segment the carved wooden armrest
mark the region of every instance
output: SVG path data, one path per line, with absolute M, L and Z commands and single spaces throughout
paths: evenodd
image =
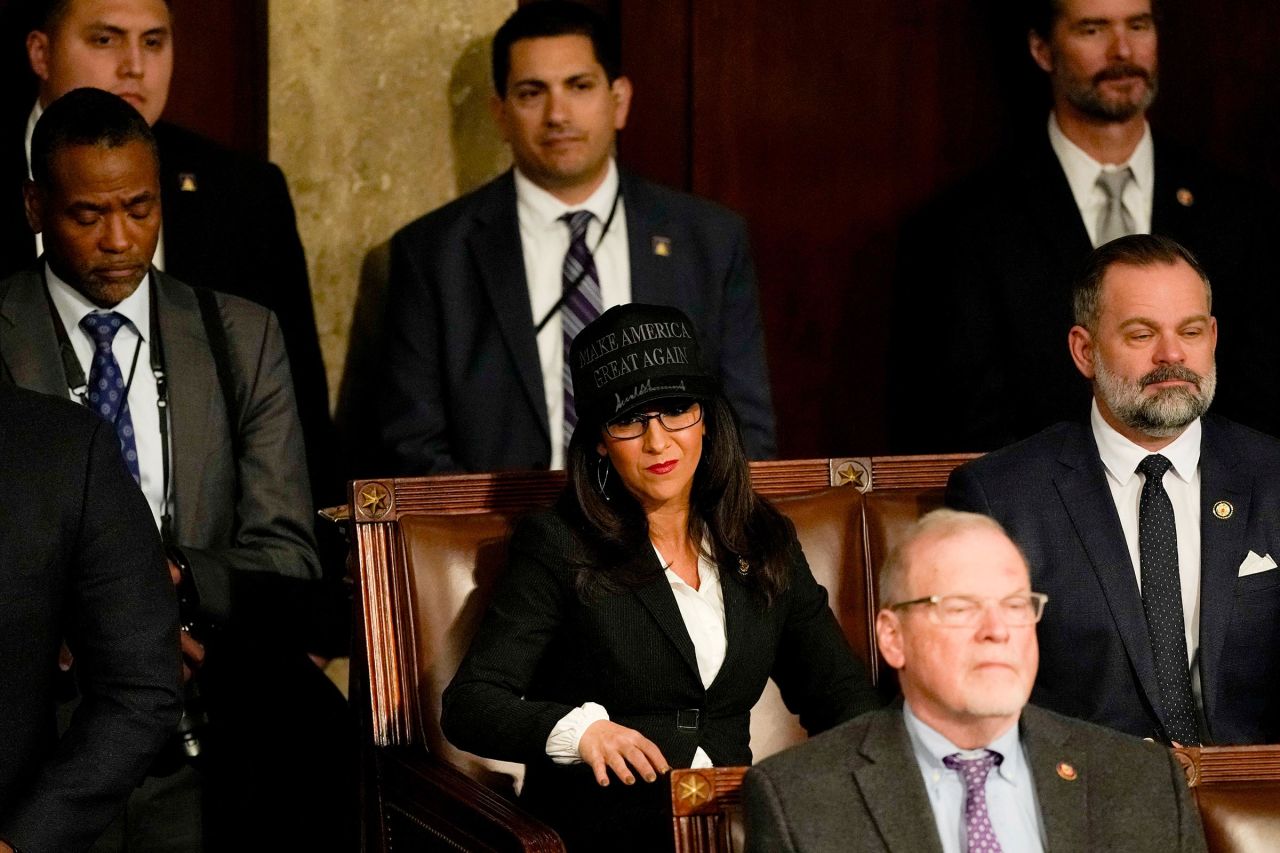
M 378 771 L 381 778 L 383 819 L 389 839 L 394 839 L 397 849 L 420 849 L 443 841 L 464 850 L 519 851 L 523 853 L 564 853 L 564 847 L 556 832 L 524 811 L 516 804 L 478 783 L 438 757 L 418 747 L 390 747 L 378 749 Z
M 732 816 L 741 814 L 741 784 L 748 767 L 738 766 L 701 769 L 678 769 L 672 771 L 670 780 L 672 797 L 673 827 L 678 853 L 709 853 L 739 849 L 736 842 L 741 829 L 741 821 L 736 821 L 739 832 L 735 833 Z

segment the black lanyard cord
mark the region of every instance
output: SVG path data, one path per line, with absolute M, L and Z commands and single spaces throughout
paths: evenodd
M 535 337 L 540 333 L 546 325 L 563 307 L 568 298 L 578 290 L 587 274 L 585 266 L 570 285 L 564 289 L 560 297 L 542 319 L 535 327 Z M 600 235 L 592 252 L 593 257 L 598 251 L 609 231 L 616 214 L 621 194 L 621 181 L 615 195 L 608 216 L 603 225 Z

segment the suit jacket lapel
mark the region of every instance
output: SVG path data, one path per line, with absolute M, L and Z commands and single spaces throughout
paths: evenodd
M 752 654 L 755 648 L 746 648 L 749 638 L 746 632 L 746 626 L 758 612 L 753 606 L 750 593 L 744 586 L 729 575 L 730 569 L 722 565 L 719 569 L 719 580 L 723 596 L 726 627 L 726 640 L 727 644 L 725 658 L 712 684 L 708 688 L 708 692 L 719 685 L 722 680 L 731 680 L 737 677 L 738 662 L 744 654 Z
M 201 499 L 204 467 L 209 453 L 215 445 L 210 443 L 211 425 L 225 419 L 210 349 L 193 291 L 178 286 L 163 273 L 153 270 L 153 284 L 156 288 L 157 309 L 169 387 L 170 446 L 174 527 L 180 541 L 199 541 L 192 527 L 202 515 Z M 217 464 L 227 464 L 232 460 L 219 460 Z
M 1055 479 L 1055 486 L 1102 587 L 1111 614 L 1133 667 L 1151 706 L 1156 709 L 1162 709 L 1145 617 L 1132 563 L 1098 452 L 1087 424 L 1081 424 L 1067 437 L 1058 460 L 1064 467 Z
M 881 836 L 887 850 L 905 853 L 943 853 L 932 810 L 901 714 L 900 704 L 897 709 L 873 713 L 859 750 L 860 756 L 852 756 L 852 776 L 854 784 Z
M 499 327 L 530 403 L 539 415 L 539 422 L 549 441 L 550 435 L 542 377 L 522 252 L 513 173 L 508 172 L 494 183 L 475 216 L 475 226 L 468 235 L 467 244 L 484 289 L 492 306 Z
M 8 149 L 4 157 L 5 163 L 3 177 L 7 199 L 0 207 L 0 262 L 4 267 L 0 272 L 0 277 L 35 259 L 35 246 L 34 237 L 26 221 L 22 188 L 28 176 L 28 167 L 25 148 L 26 125 L 35 99 L 33 95 L 25 110 L 18 108 L 14 110 L 7 128 Z
M 1191 191 L 1188 201 L 1194 200 L 1194 192 L 1198 187 L 1188 185 L 1186 170 L 1176 150 L 1162 138 L 1159 145 L 1154 145 L 1155 179 L 1153 191 L 1151 233 L 1165 235 L 1184 243 L 1197 243 L 1204 229 L 1197 227 L 1195 210 L 1191 204 L 1184 204 L 1178 200 L 1179 192 Z
M 701 678 L 698 668 L 694 647 L 685 625 L 669 583 L 655 554 L 651 548 L 647 560 L 656 572 L 656 576 L 649 582 L 635 590 L 635 594 L 650 613 L 689 667 L 699 683 Z
M 1087 793 L 1091 769 L 1087 764 L 1087 750 L 1071 748 L 1069 732 L 1051 717 L 1033 706 L 1026 706 L 1020 722 L 1021 737 L 1039 804 L 1048 851 L 1074 851 L 1087 849 Z M 1074 778 L 1064 778 L 1060 768 L 1063 762 L 1076 772 Z
M 1239 469 L 1244 461 L 1234 447 L 1225 438 L 1213 418 L 1203 420 L 1202 446 L 1200 460 L 1201 488 L 1200 504 L 1201 524 L 1201 577 L 1199 661 L 1205 717 L 1212 722 L 1218 702 L 1226 699 L 1217 695 L 1218 674 L 1233 604 L 1239 565 L 1247 550 L 1246 533 L 1247 520 L 1250 516 L 1251 478 Z M 1234 510 L 1229 518 L 1221 519 L 1214 514 L 1214 507 L 1220 501 L 1228 501 Z
M 59 354 L 59 346 L 40 268 L 32 266 L 14 278 L 0 306 L 0 353 L 10 377 L 16 385 L 43 393 L 64 397 L 68 396 L 68 389 Z
M 677 293 L 675 272 L 686 252 L 692 250 L 691 242 L 686 237 L 686 233 L 669 220 L 665 206 L 651 193 L 643 182 L 624 171 L 620 171 L 620 181 L 626 217 L 632 300 L 636 302 L 671 305 L 688 302 Z
M 1027 198 L 1029 213 L 1037 223 L 1037 231 L 1053 249 L 1063 269 L 1074 269 L 1092 248 L 1089 237 L 1065 174 L 1049 141 L 1047 132 L 1042 132 L 1035 143 L 1028 147 L 1028 156 L 1016 167 L 1021 174 L 1014 180 L 1013 185 L 1041 187 Z

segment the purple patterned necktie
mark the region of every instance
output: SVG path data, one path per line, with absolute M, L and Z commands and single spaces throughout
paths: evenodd
M 586 243 L 586 232 L 593 215 L 590 211 L 582 210 L 568 213 L 559 218 L 570 227 L 570 245 L 562 268 L 562 288 L 569 293 L 563 305 L 562 318 L 562 331 L 564 356 L 562 374 L 564 401 L 563 426 L 563 442 L 566 449 L 577 421 L 570 370 L 569 354 L 572 341 L 581 330 L 601 314 L 603 305 L 599 279 L 592 254 Z
M 943 762 L 946 767 L 960 772 L 966 788 L 965 805 L 966 853 L 1003 853 L 988 814 L 985 786 L 989 771 L 1003 762 L 1003 757 L 1000 753 L 985 749 L 985 755 L 979 758 L 965 759 L 958 753 L 944 757 Z
M 94 342 L 94 352 L 88 382 L 87 395 L 90 409 L 115 426 L 125 463 L 135 480 L 140 482 L 140 471 L 134 431 L 127 399 L 126 382 L 112 348 L 115 336 L 127 321 L 121 314 L 90 312 L 80 322 L 80 327 L 88 333 Z

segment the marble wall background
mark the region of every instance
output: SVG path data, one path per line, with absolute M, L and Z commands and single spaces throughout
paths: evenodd
M 331 399 L 336 402 L 358 297 L 361 317 L 368 321 L 377 310 L 385 268 L 385 242 L 403 224 L 497 175 L 510 161 L 489 117 L 489 42 L 495 29 L 516 8 L 515 0 L 288 0 L 269 4 L 270 155 L 288 177 L 309 264 L 319 332 L 329 378 Z

